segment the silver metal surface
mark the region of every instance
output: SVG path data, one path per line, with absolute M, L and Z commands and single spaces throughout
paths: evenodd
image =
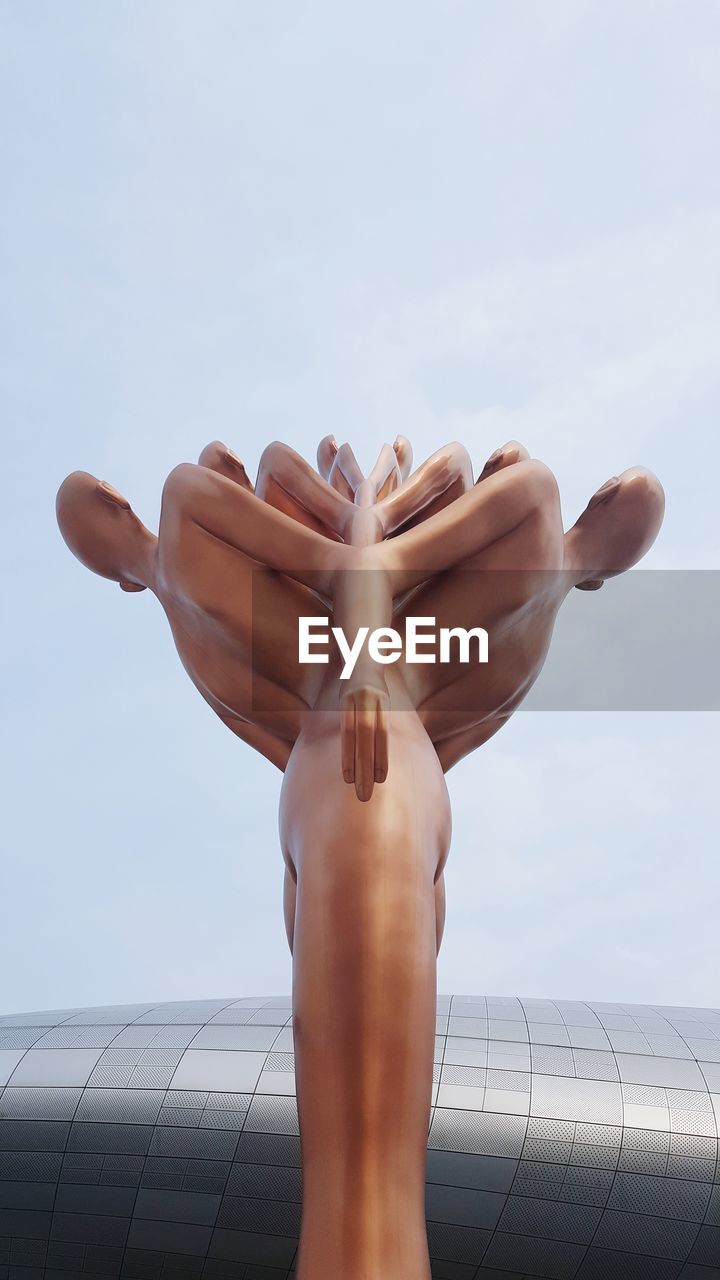
M 293 1275 L 302 1194 L 289 1000 L 248 998 L 26 1014 L 0 1017 L 0 1280 L 34 1280 L 38 1277 L 125 1276 L 141 1280 L 282 1280 Z M 709 1280 L 720 1275 L 720 1179 L 717 1160 L 720 1105 L 720 1010 L 456 996 L 439 998 L 433 1108 L 428 1144 L 427 1215 L 433 1274 L 439 1280 L 517 1280 L 536 1276 L 562 1280 Z

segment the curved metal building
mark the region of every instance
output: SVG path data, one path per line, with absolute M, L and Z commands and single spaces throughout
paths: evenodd
M 0 1018 L 0 1280 L 120 1276 L 143 1280 L 283 1280 L 292 1275 L 299 1224 L 301 1189 L 289 1003 L 283 999 L 242 999 L 61 1011 Z M 511 1280 L 540 1277 L 558 1280 L 709 1280 L 720 1275 L 720 1176 L 718 1172 L 718 1118 L 720 1114 L 720 1011 L 458 996 L 440 998 L 432 1121 L 428 1140 L 427 1215 L 434 1276 L 439 1280 Z

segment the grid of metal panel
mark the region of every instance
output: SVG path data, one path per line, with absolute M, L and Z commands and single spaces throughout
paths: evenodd
M 140 1280 L 285 1280 L 293 1274 L 299 1224 L 301 1185 L 289 1002 L 279 997 L 61 1011 L 0 1018 L 0 1278 L 124 1276 Z M 427 1218 L 434 1277 L 438 1280 L 515 1280 L 539 1276 L 560 1280 L 709 1280 L 720 1275 L 720 1177 L 718 1173 L 718 1116 L 720 1112 L 720 1011 L 458 996 L 439 998 L 433 1114 L 428 1143 Z

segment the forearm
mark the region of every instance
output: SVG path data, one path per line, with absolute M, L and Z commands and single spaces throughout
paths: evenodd
M 266 448 L 260 460 L 255 491 L 258 497 L 277 505 L 273 491 L 279 491 L 333 531 L 336 535 L 341 536 L 343 522 L 346 517 L 347 503 L 302 457 L 289 447 L 276 442 Z
M 347 566 L 336 571 L 333 575 L 331 586 L 334 625 L 342 629 L 348 643 L 352 645 L 361 629 L 367 629 L 367 635 L 391 627 L 393 602 L 390 575 L 381 560 L 370 547 L 351 551 L 347 558 Z M 362 647 L 346 688 L 355 688 L 368 682 L 383 689 L 385 684 L 382 676 L 382 666 L 371 656 L 366 643 Z
M 535 460 L 524 460 L 491 476 L 461 496 L 449 506 L 408 531 L 404 532 L 387 544 L 393 564 L 392 573 L 393 593 L 399 595 L 433 575 L 461 564 L 472 556 L 476 556 L 516 529 L 530 517 L 544 517 L 545 527 L 553 531 L 559 524 L 559 505 L 556 481 L 548 469 Z
M 386 1275 L 398 1280 L 429 1280 L 423 1201 L 426 1147 L 430 1111 L 435 1010 L 436 903 L 432 869 L 410 832 L 399 840 L 393 822 L 383 821 L 385 808 L 365 810 L 353 803 L 346 807 L 342 823 L 302 851 L 298 860 L 297 901 L 293 948 L 294 1039 L 303 1158 L 304 1204 L 298 1276 L 312 1280 L 349 1280 Z M 327 1018 L 327 1009 L 340 1011 L 337 1017 Z
M 306 528 L 223 476 L 200 466 L 181 464 L 169 476 L 164 489 L 161 529 L 164 521 L 191 521 L 214 537 L 269 568 L 278 570 L 326 595 L 328 591 L 333 570 L 341 566 L 346 548 Z

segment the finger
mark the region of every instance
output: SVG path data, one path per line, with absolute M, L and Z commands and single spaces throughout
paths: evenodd
M 398 461 L 402 479 L 405 480 L 409 474 L 413 458 L 413 452 L 409 441 L 405 436 L 398 435 L 395 440 L 392 446 Z
M 526 448 L 517 441 L 511 440 L 490 455 L 476 483 L 479 483 L 498 471 L 512 465 L 529 458 L 529 454 Z
M 378 700 L 375 729 L 374 772 L 374 779 L 376 783 L 382 783 L 387 779 L 388 765 L 388 723 L 387 710 L 383 700 Z
M 213 441 L 202 450 L 198 460 L 198 464 L 225 476 L 247 490 L 253 491 L 253 486 L 246 472 L 244 465 L 234 452 L 220 441 Z
M 355 707 L 353 698 L 347 698 L 342 705 L 341 716 L 341 748 L 342 770 L 344 779 L 348 784 L 355 781 Z
M 355 783 L 357 796 L 362 801 L 368 801 L 372 794 L 374 783 L 375 707 L 373 702 L 370 706 L 364 699 L 356 709 L 355 736 Z
M 318 447 L 317 454 L 317 461 L 318 469 L 323 478 L 327 479 L 334 460 L 338 451 L 338 445 L 334 435 L 327 435 L 321 441 Z

